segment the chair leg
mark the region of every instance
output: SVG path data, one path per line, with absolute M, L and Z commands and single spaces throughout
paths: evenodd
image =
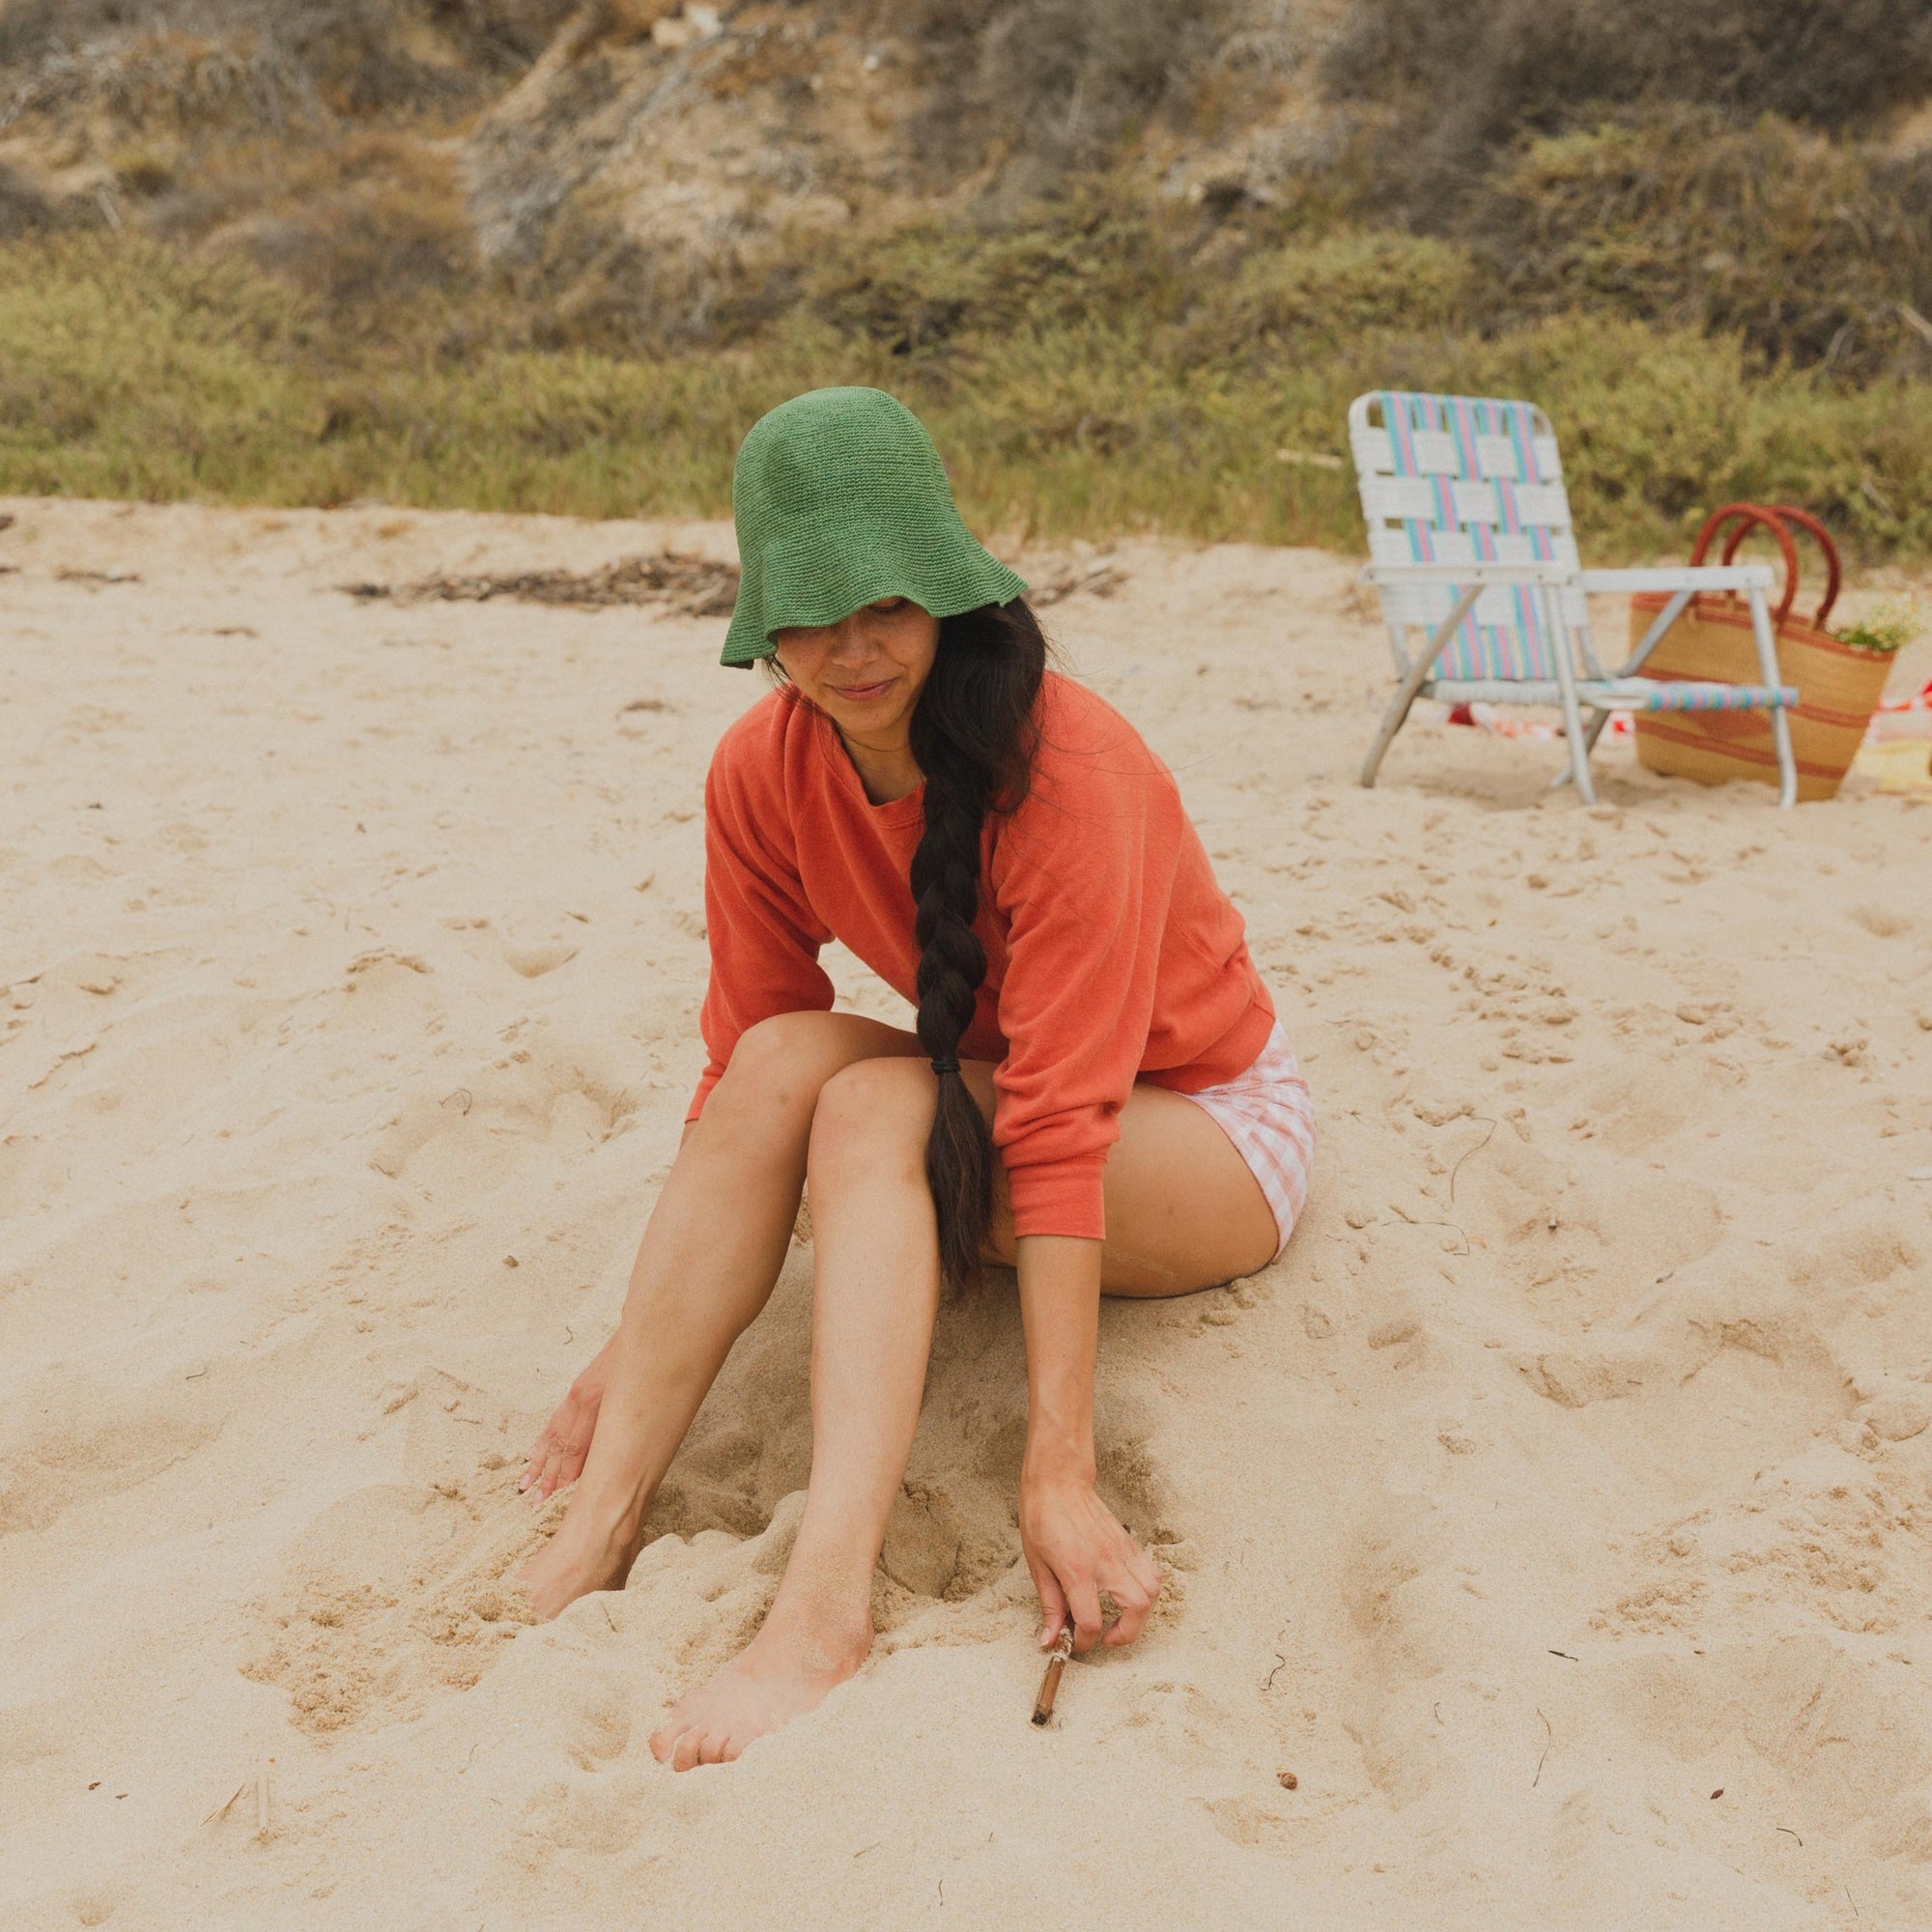
M 1567 743 L 1570 753 L 1571 774 L 1583 804 L 1593 806 L 1597 801 L 1589 762 L 1589 749 L 1585 742 L 1575 689 L 1566 688 L 1563 693 Z
M 1591 753 L 1613 714 L 1607 710 L 1595 710 L 1585 730 L 1583 741 L 1585 759 Z M 1555 775 L 1549 782 L 1549 789 L 1554 790 L 1574 781 L 1574 772 L 1568 767 Z
M 1797 777 L 1788 712 L 1780 706 L 1772 711 L 1772 725 L 1779 771 L 1779 807 L 1785 809 L 1794 808 L 1797 801 Z
M 1583 803 L 1591 806 L 1597 802 L 1589 766 L 1589 749 L 1586 745 L 1577 692 L 1573 646 L 1567 625 L 1548 622 L 1549 635 L 1556 639 L 1555 665 L 1572 777 Z M 1555 618 L 1554 602 L 1545 591 L 1544 604 L 1548 620 Z
M 1779 681 L 1775 636 L 1763 590 L 1754 588 L 1747 593 L 1754 639 L 1762 678 L 1767 685 L 1776 686 Z M 1797 801 L 1797 776 L 1788 715 L 1781 706 L 1772 709 L 1772 727 L 1779 773 L 1779 808 L 1793 809 Z
M 1417 694 L 1405 683 L 1385 711 L 1381 725 L 1367 757 L 1360 776 L 1360 784 L 1365 788 L 1373 788 L 1379 764 L 1406 718 Z
M 1414 664 L 1410 667 L 1384 716 L 1382 725 L 1365 762 L 1360 780 L 1363 788 L 1372 787 L 1381 759 L 1400 729 L 1423 685 L 1428 682 L 1435 664 L 1477 599 L 1481 585 L 1463 586 L 1447 618 L 1429 639 Z

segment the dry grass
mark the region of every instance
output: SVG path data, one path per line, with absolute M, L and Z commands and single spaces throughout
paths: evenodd
M 357 118 L 436 113 L 474 105 L 529 64 L 571 10 L 570 0 L 14 0 L 0 12 L 0 66 L 15 72 L 6 114 L 14 123 L 53 122 L 75 128 L 106 119 L 125 130 L 270 131 L 283 135 Z
M 1533 143 L 1510 156 L 1477 192 L 1467 225 L 1500 303 L 1544 314 L 1592 309 L 1742 335 L 1764 358 L 1831 366 L 1840 375 L 1932 372 L 1928 345 L 1906 312 L 1932 308 L 1932 154 L 1902 160 L 1827 139 L 1768 116 L 1740 128 L 1710 109 L 1673 108 Z
M 1701 105 L 1743 125 L 1764 113 L 1850 135 L 1878 131 L 1890 110 L 1919 101 L 1932 90 L 1932 10 L 1918 0 L 1354 0 L 1324 60 L 1326 84 L 1342 100 L 1385 100 L 1399 107 L 1407 133 L 1383 150 L 1381 174 L 1412 213 L 1439 218 L 1476 183 L 1495 153 L 1523 136 L 1567 131 L 1634 106 L 1670 102 Z
M 513 601 L 586 610 L 659 604 L 695 616 L 729 615 L 737 593 L 740 573 L 735 565 L 674 554 L 626 556 L 585 574 L 554 569 L 512 573 L 439 574 L 398 584 L 366 582 L 342 586 L 348 594 L 363 600 L 404 603 Z
M 963 312 L 945 340 L 918 353 L 797 312 L 737 348 L 642 357 L 516 348 L 469 313 L 462 354 L 445 353 L 447 311 L 433 307 L 417 331 L 349 354 L 311 301 L 238 261 L 186 263 L 168 249 L 106 238 L 51 238 L 0 249 L 0 490 L 135 497 L 323 503 L 358 499 L 603 515 L 726 513 L 736 440 L 759 412 L 800 388 L 836 381 L 873 382 L 900 393 L 932 423 L 969 514 L 980 526 L 1067 537 L 1152 527 L 1197 537 L 1356 545 L 1360 536 L 1349 472 L 1277 459 L 1278 449 L 1346 457 L 1343 412 L 1358 390 L 1387 384 L 1536 396 L 1559 422 L 1580 524 L 1595 554 L 1620 557 L 1681 550 L 1705 506 L 1740 495 L 1813 503 L 1866 554 L 1932 552 L 1932 384 L 1898 378 L 1848 390 L 1817 377 L 1756 367 L 1741 340 L 1614 317 L 1559 317 L 1490 334 L 1459 319 L 1456 257 L 1438 244 L 1347 237 L 1288 250 L 1164 315 L 1161 300 L 1096 313 L 1042 294 L 1040 324 L 1014 328 L 1001 303 Z M 1080 250 L 1069 247 L 1063 272 L 1085 286 Z
M 1229 31 L 1234 0 L 923 0 L 912 22 L 931 72 L 943 80 L 915 132 L 922 160 L 941 174 L 959 174 L 984 164 L 990 155 L 1005 156 L 1008 190 L 1034 191 L 1108 161 L 1123 137 L 1153 123 L 1184 122 Z

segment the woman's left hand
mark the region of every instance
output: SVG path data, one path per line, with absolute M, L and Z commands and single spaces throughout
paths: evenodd
M 1162 1587 L 1158 1569 L 1094 1492 L 1093 1484 L 1078 1477 L 1022 1476 L 1020 1524 L 1024 1554 L 1042 1606 L 1039 1644 L 1048 1648 L 1069 1621 L 1075 1633 L 1074 1650 L 1083 1654 L 1099 1642 L 1111 1647 L 1130 1643 L 1140 1633 Z M 1103 1633 L 1102 1592 L 1118 1606 L 1119 1619 Z

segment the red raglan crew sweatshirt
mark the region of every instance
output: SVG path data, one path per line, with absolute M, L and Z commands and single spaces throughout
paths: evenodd
M 1007 1172 L 1016 1234 L 1103 1238 L 1102 1169 L 1135 1078 L 1189 1093 L 1236 1077 L 1259 1056 L 1273 1024 L 1273 1005 L 1249 957 L 1241 917 L 1219 887 L 1171 775 L 1121 715 L 1082 686 L 1049 671 L 1041 694 L 1040 741 L 1029 797 L 1010 817 L 990 817 L 983 836 L 978 922 L 989 967 L 960 1056 L 996 1062 L 994 1140 Z M 714 753 L 706 787 L 706 909 L 712 971 L 700 1021 L 710 1059 L 686 1118 L 696 1121 L 745 1029 L 779 1012 L 831 1009 L 835 991 L 816 956 L 835 937 L 910 1002 L 918 961 L 908 867 L 923 829 L 922 792 L 873 806 L 829 720 L 788 690 L 764 697 L 727 730 Z

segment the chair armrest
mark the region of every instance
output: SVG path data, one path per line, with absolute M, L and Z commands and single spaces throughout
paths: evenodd
M 1728 566 L 1682 566 L 1620 570 L 1585 570 L 1580 573 L 1581 587 L 1588 593 L 1648 592 L 1674 592 L 1680 590 L 1727 590 L 1771 589 L 1776 576 L 1768 564 Z
M 1372 583 L 1431 583 L 1454 586 L 1499 584 L 1536 584 L 1568 585 L 1577 582 L 1577 573 L 1569 566 L 1548 563 L 1516 564 L 1487 561 L 1463 564 L 1427 562 L 1364 566 L 1359 580 Z

